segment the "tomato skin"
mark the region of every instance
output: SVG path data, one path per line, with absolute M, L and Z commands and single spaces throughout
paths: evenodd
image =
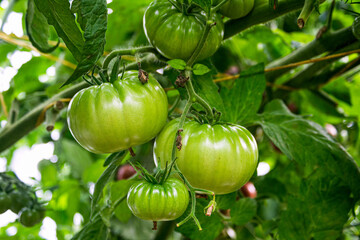
M 41 221 L 42 220 L 41 216 L 39 212 L 33 209 L 25 208 L 20 212 L 20 218 L 19 220 L 22 225 L 26 227 L 31 227 L 35 225 Z
M 245 16 L 248 15 L 253 8 L 254 6 L 254 0 L 230 0 L 221 7 L 219 12 L 225 16 L 230 18 L 233 19 L 237 19 Z M 215 0 L 213 5 L 215 5 L 221 2 L 221 0 Z
M 241 186 L 241 191 L 245 197 L 254 198 L 258 197 L 257 196 L 257 191 L 253 183 L 251 182 L 247 182 L 242 188 Z
M 117 180 L 122 180 L 127 179 L 131 177 L 135 174 L 136 174 L 136 170 L 130 165 L 128 164 L 126 164 L 122 166 L 118 169 L 117 176 Z
M 10 196 L 3 192 L 1 192 L 0 195 L 0 214 L 4 213 L 5 212 L 10 209 L 11 205 L 11 200 Z
M 19 213 L 22 209 L 30 204 L 31 200 L 27 195 L 18 191 L 14 191 L 9 194 L 9 195 L 11 199 L 11 205 L 10 210 L 15 213 Z
M 139 181 L 130 187 L 127 197 L 127 204 L 134 215 L 144 220 L 161 221 L 168 221 L 176 219 L 184 213 L 189 203 L 189 194 L 187 188 L 181 180 L 173 178 L 168 178 L 162 185 L 150 183 L 144 180 Z
M 179 11 L 167 0 L 155 0 L 150 4 L 145 13 L 143 22 L 145 33 L 149 42 L 165 57 L 171 59 L 182 59 L 186 61 L 190 58 L 202 36 L 205 26 L 205 18 L 204 13 L 190 13 L 186 15 Z M 203 48 L 199 55 L 198 60 L 204 59 L 214 54 L 220 45 L 224 34 L 224 25 L 219 14 L 214 14 L 211 19 L 217 24 L 211 30 Z
M 138 74 L 134 71 L 124 73 L 123 79 L 116 80 L 113 84 L 109 83 L 104 83 L 99 86 L 92 86 L 78 92 L 71 101 L 68 110 L 68 115 L 67 119 L 69 128 L 73 136 L 81 146 L 90 151 L 96 153 L 110 153 L 119 151 L 148 142 L 157 135 L 166 123 L 168 103 L 166 93 L 154 77 L 150 75 L 148 83 L 143 85 L 138 79 Z
M 249 131 L 243 127 L 236 125 L 225 125 L 217 124 L 212 126 L 208 124 L 201 124 L 194 121 L 187 121 L 184 125 L 182 134 L 182 149 L 176 152 L 177 159 L 176 162 L 177 166 L 193 187 L 212 191 L 217 194 L 226 194 L 236 191 L 250 179 L 256 169 L 258 161 L 258 150 L 256 141 Z M 154 147 L 154 157 L 156 165 L 161 164 L 161 168 L 165 166 L 165 162 L 171 160 L 172 147 L 179 121 L 178 119 L 174 119 L 166 125 L 156 139 Z

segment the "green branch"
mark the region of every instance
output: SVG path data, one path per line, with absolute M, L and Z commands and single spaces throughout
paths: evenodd
M 288 55 L 282 58 L 272 62 L 266 68 L 271 68 L 289 64 L 314 58 L 319 55 L 329 51 L 333 52 L 344 47 L 352 44 L 358 41 L 354 36 L 351 27 L 347 27 L 349 28 L 342 29 L 336 32 L 331 33 L 327 33 L 320 38 L 321 39 L 316 39 L 308 44 L 294 51 Z M 292 68 L 287 69 L 274 71 L 266 73 L 266 77 L 269 82 L 274 82 L 277 78 L 286 73 L 290 71 Z
M 273 10 L 269 5 L 268 0 L 255 0 L 254 8 L 246 17 L 234 20 L 230 20 L 225 23 L 225 28 L 224 39 L 227 39 L 255 25 L 268 22 L 269 21 L 277 18 L 288 13 L 301 9 L 304 5 L 305 0 L 285 0 L 281 2 L 276 10 Z

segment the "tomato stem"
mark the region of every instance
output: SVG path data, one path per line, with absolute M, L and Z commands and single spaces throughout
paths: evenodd
M 182 10 L 179 6 L 178 3 L 172 0 L 167 0 L 180 12 L 182 12 Z
M 180 99 L 180 95 L 178 95 L 174 103 L 168 111 L 168 113 L 169 117 L 176 108 L 179 103 L 181 98 Z
M 305 25 L 311 13 L 315 7 L 316 1 L 318 0 L 305 0 L 305 3 L 299 17 L 297 21 L 297 23 L 300 29 L 304 28 Z
M 206 21 L 206 23 L 204 31 L 202 36 L 195 50 L 190 58 L 187 63 L 187 66 L 192 67 L 193 64 L 195 63 L 203 48 L 207 39 L 211 29 L 214 25 L 215 24 L 208 22 L 210 21 Z
M 211 107 L 208 103 L 195 92 L 192 82 L 192 76 L 191 71 L 187 70 L 185 73 L 186 77 L 189 77 L 188 81 L 187 81 L 185 86 L 187 90 L 189 97 L 189 101 L 193 101 L 194 98 L 195 100 L 195 102 L 199 103 L 205 110 L 208 116 L 209 116 L 213 119 L 214 119 L 214 115 Z
M 126 49 L 120 49 L 112 51 L 105 59 L 103 65 L 103 69 L 106 69 L 106 73 L 111 60 L 119 55 L 134 55 L 137 53 L 153 53 L 157 54 L 157 52 L 155 48 L 151 46 L 143 46 L 145 47 L 141 47 Z

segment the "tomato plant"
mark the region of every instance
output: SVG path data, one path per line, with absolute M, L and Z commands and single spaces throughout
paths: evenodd
M 21 209 L 27 206 L 30 205 L 31 200 L 29 196 L 27 196 L 27 195 L 15 190 L 9 194 L 9 196 L 11 199 L 11 205 L 10 210 L 15 213 L 19 213 Z
M 242 194 L 246 197 L 252 198 L 256 198 L 257 196 L 257 191 L 254 184 L 252 182 L 248 182 L 243 186 L 242 186 L 240 190 L 241 190 Z
M 155 0 L 150 4 L 145 13 L 144 18 L 144 27 L 145 33 L 150 43 L 165 57 L 171 59 L 180 59 L 187 60 L 190 58 L 198 44 L 202 36 L 202 33 L 205 28 L 206 19 L 204 13 L 200 11 L 190 11 L 182 12 L 168 1 L 166 0 Z M 223 38 L 224 28 L 222 20 L 220 16 L 216 14 L 212 14 L 211 20 L 217 23 L 211 30 L 207 39 L 201 51 L 198 59 L 201 60 L 213 55 L 220 45 Z
M 167 98 L 165 92 L 157 81 L 150 75 L 149 82 L 143 85 L 138 79 L 137 72 L 126 72 L 121 80 L 119 79 L 113 83 L 104 83 L 99 86 L 92 86 L 81 91 L 76 94 L 69 105 L 68 114 L 68 123 L 71 133 L 81 146 L 90 151 L 96 153 L 108 153 L 115 152 L 145 143 L 149 141 L 156 136 L 163 127 L 166 121 L 167 113 Z
M 223 5 L 220 9 L 220 13 L 227 17 L 231 18 L 232 19 L 237 19 L 246 16 L 253 9 L 255 0 L 229 0 L 228 2 Z M 213 4 L 218 4 L 222 1 L 220 0 L 215 0 Z
M 121 180 L 130 178 L 131 177 L 136 174 L 136 171 L 131 165 L 127 164 L 122 166 L 118 169 L 117 176 L 117 180 Z
M 151 183 L 143 180 L 131 186 L 127 196 L 127 204 L 134 215 L 144 220 L 161 221 L 168 221 L 176 219 L 184 213 L 189 203 L 189 194 L 187 189 L 183 183 L 178 179 L 170 178 L 162 183 Z
M 20 218 L 19 220 L 22 225 L 26 227 L 31 227 L 37 224 L 43 219 L 43 215 L 41 215 L 41 213 L 34 209 L 26 208 L 24 208 L 20 213 Z
M 359 239 L 360 175 L 360 115 L 359 106 L 360 76 L 359 5 L 354 1 L 290 0 L 168 0 L 76 1 L 0 0 L 1 29 L 0 36 L 0 170 L 0 212 L 12 209 L 1 215 L 0 239 L 16 239 L 21 240 L 46 238 L 56 222 L 56 238 L 61 239 L 84 240 L 91 239 L 205 239 L 209 240 L 232 239 L 285 239 L 298 240 Z M 153 230 L 158 223 L 158 231 L 152 231 L 149 220 L 155 220 Z M 49 209 L 44 222 L 45 209 Z
M 203 124 L 193 121 L 189 121 L 184 124 L 182 135 L 182 145 L 181 150 L 176 152 L 176 164 L 193 187 L 212 191 L 218 194 L 224 194 L 236 191 L 250 179 L 256 168 L 258 161 L 258 153 L 257 144 L 251 133 L 242 126 L 236 125 L 217 124 L 213 126 L 209 124 Z M 173 138 L 174 140 L 177 130 L 178 120 L 174 120 L 167 124 L 157 138 L 154 147 L 154 156 L 156 164 L 164 167 L 166 162 L 171 160 Z
M 9 195 L 4 192 L 0 192 L 0 214 L 1 214 L 5 212 L 9 209 L 10 209 L 11 205 L 11 199 Z

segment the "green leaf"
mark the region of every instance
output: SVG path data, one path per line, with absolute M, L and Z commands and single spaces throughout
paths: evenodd
M 259 64 L 241 73 L 240 78 L 235 81 L 234 85 L 231 89 L 223 88 L 220 93 L 225 105 L 225 119 L 231 122 L 246 123 L 247 119 L 248 119 L 256 114 L 259 108 L 262 101 L 263 92 L 265 91 L 266 83 L 264 72 L 264 64 Z
M 83 174 L 85 169 L 86 169 L 92 165 L 92 158 L 89 152 L 84 149 L 79 145 L 73 141 L 72 141 L 65 139 L 62 142 L 62 150 L 61 154 L 63 154 L 62 157 L 65 160 L 70 164 L 73 176 L 76 178 L 80 178 Z
M 105 168 L 103 165 L 103 161 L 102 159 L 92 163 L 91 166 L 90 166 L 83 170 L 82 179 L 84 183 L 95 182 L 96 182 L 101 175 L 105 169 Z
M 209 13 L 212 5 L 212 0 L 192 0 L 192 4 L 193 3 L 197 5 L 203 9 L 204 11 L 208 13 L 208 11 Z
M 235 203 L 235 204 L 231 209 L 231 221 L 236 224 L 239 225 L 243 225 L 248 222 L 256 215 L 257 205 L 256 201 L 254 199 L 248 198 L 243 198 L 239 200 Z
M 34 46 L 40 51 L 46 53 L 47 53 L 51 52 L 57 48 L 60 42 L 60 40 L 56 46 L 51 46 L 48 44 L 48 40 L 50 35 L 49 31 L 49 27 L 50 27 L 45 16 L 39 11 L 34 2 L 34 0 L 29 0 L 28 3 L 28 9 L 27 7 L 25 22 L 26 20 L 26 27 L 27 33 L 32 44 Z
M 122 160 L 126 155 L 126 151 L 122 151 L 121 153 L 122 155 L 120 156 L 115 160 L 111 162 L 107 169 L 106 169 L 98 180 L 95 185 L 93 196 L 91 204 L 91 208 L 92 216 L 95 211 L 96 207 L 96 206 L 102 195 L 103 190 L 106 184 L 113 179 L 118 167 Z
M 38 167 L 39 170 L 41 175 L 41 182 L 44 187 L 52 187 L 56 185 L 58 178 L 57 180 L 58 174 L 58 170 L 55 165 L 48 160 L 43 160 L 39 162 Z
M 75 21 L 75 17 L 70 10 L 70 4 L 68 0 L 34 0 L 37 7 L 40 11 L 46 18 L 48 22 L 48 24 L 53 25 L 59 37 L 61 37 L 70 51 L 73 55 L 76 60 L 80 61 L 82 58 L 82 50 L 84 45 L 84 41 L 81 33 Z
M 104 167 L 108 166 L 111 162 L 118 160 L 117 159 L 122 157 L 123 155 L 123 151 L 119 151 L 121 152 L 112 153 L 106 158 L 103 165 Z
M 102 220 L 101 216 L 97 216 L 94 220 L 88 223 L 84 226 L 80 232 L 73 236 L 72 240 L 90 240 L 88 239 L 97 240 L 101 240 L 108 239 L 108 238 L 110 234 L 110 229 L 108 229 Z
M 343 147 L 332 139 L 321 126 L 313 122 L 292 114 L 280 100 L 276 100 L 269 103 L 266 107 L 264 113 L 260 115 L 260 119 L 258 122 L 263 128 L 265 133 L 282 152 L 290 159 L 305 167 L 305 173 L 312 173 L 315 168 L 326 168 L 328 172 L 341 179 L 345 185 L 349 186 L 356 198 L 360 198 L 360 172 L 358 167 L 350 155 L 345 151 Z
M 116 202 L 117 200 L 122 198 L 126 196 L 128 192 L 130 187 L 138 180 L 134 179 L 131 179 L 133 180 L 123 180 L 115 182 L 111 185 L 110 192 L 110 198 L 112 203 Z M 126 200 L 120 203 L 115 210 L 115 216 L 122 222 L 126 222 L 131 218 L 132 214 L 132 213 L 128 207 L 127 204 Z
M 196 210 L 196 216 L 200 222 L 202 227 L 202 231 L 199 231 L 197 226 L 191 219 L 183 225 L 175 229 L 175 231 L 179 232 L 193 240 L 201 239 L 199 240 L 208 239 L 215 239 L 221 232 L 224 226 L 219 215 L 217 213 L 213 213 L 210 217 L 206 216 L 205 217 L 204 208 L 208 205 L 208 201 L 201 199 L 197 199 Z M 187 216 L 190 212 L 191 204 L 189 204 L 188 208 L 184 214 L 176 221 L 179 222 Z
M 209 72 L 210 70 L 206 65 L 200 64 L 195 64 L 193 68 L 193 73 L 196 75 L 203 75 Z
M 91 69 L 102 55 L 104 51 L 105 42 L 105 36 L 107 28 L 107 4 L 106 0 L 79 0 L 75 2 L 77 6 L 72 10 L 75 11 L 81 20 L 80 23 L 84 31 L 84 36 L 85 42 L 82 51 L 81 57 L 78 66 L 70 77 L 62 86 L 69 84 L 76 80 Z
M 81 188 L 78 181 L 79 180 L 68 179 L 62 181 L 58 183 L 58 187 L 52 194 L 52 198 L 50 202 L 49 203 L 49 207 L 50 209 L 54 209 L 57 211 L 63 211 L 65 216 L 61 217 L 66 217 L 70 219 L 73 219 L 74 214 L 79 211 L 80 199 Z
M 237 194 L 238 193 L 234 192 L 228 194 L 216 196 L 216 200 L 217 206 L 215 206 L 219 209 L 224 209 L 222 210 L 230 209 L 234 204 L 236 200 Z
M 29 93 L 33 93 L 31 92 L 37 91 L 43 88 L 43 84 L 39 80 L 40 75 L 46 74 L 46 69 L 50 67 L 55 62 L 50 61 L 47 59 L 40 57 L 33 57 L 32 59 L 21 66 L 17 73 L 12 80 L 13 81 L 15 93 L 16 95 L 22 92 Z
M 348 214 L 352 207 L 354 201 L 350 197 L 351 192 L 349 188 L 343 185 L 341 179 L 331 174 L 325 169 L 320 169 L 303 181 L 300 188 L 300 192 L 293 196 L 289 196 L 287 210 L 281 215 L 279 227 L 279 231 L 280 239 L 310 239 L 311 235 L 315 239 L 339 239 L 342 232 L 343 226 L 348 221 Z
M 219 89 L 218 87 L 213 81 L 212 75 L 216 72 L 212 71 L 208 73 L 200 76 L 196 75 L 193 76 L 193 83 L 196 94 L 197 93 L 205 100 L 209 103 L 212 108 L 216 108 L 217 110 L 218 111 L 223 112 L 224 110 L 224 104 L 221 97 L 219 93 Z M 203 62 L 208 68 L 213 69 L 213 66 L 208 62 Z M 195 105 L 199 108 L 197 109 L 203 109 L 197 104 Z
M 186 66 L 186 62 L 184 60 L 178 59 L 174 59 L 167 62 L 172 68 L 179 70 L 185 70 Z

